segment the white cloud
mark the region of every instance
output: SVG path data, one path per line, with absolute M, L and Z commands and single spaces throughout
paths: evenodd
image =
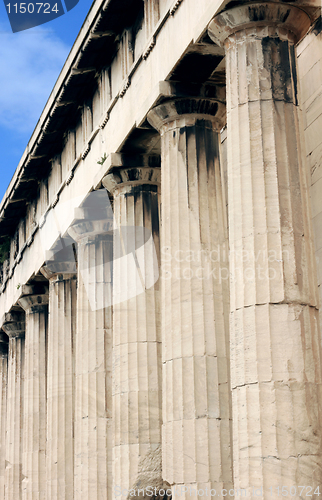
M 0 30 L 0 126 L 19 133 L 32 132 L 61 70 L 70 49 L 53 31 L 47 28 L 38 27 L 15 34 Z

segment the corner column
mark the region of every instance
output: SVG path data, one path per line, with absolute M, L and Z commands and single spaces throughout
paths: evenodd
M 162 300 L 163 406 L 162 467 L 164 480 L 168 482 L 176 493 L 185 497 L 210 495 L 210 490 L 216 490 L 216 496 L 222 499 L 221 490 L 232 488 L 231 437 L 231 416 L 229 370 L 229 339 L 227 306 L 229 298 L 226 228 L 219 154 L 219 132 L 225 121 L 225 104 L 219 101 L 201 98 L 181 98 L 164 102 L 149 112 L 148 121 L 161 132 L 162 185 L 161 190 L 162 212 L 161 238 Z
M 0 331 L 0 495 L 5 499 L 5 459 L 6 437 L 6 422 L 7 392 L 8 348 L 8 343 L 6 334 Z
M 22 488 L 22 500 L 46 500 L 46 389 L 47 367 L 47 330 L 49 289 L 44 285 L 22 286 L 22 296 L 18 301 L 19 305 L 26 311 L 25 359 L 24 402 L 23 423 Z
M 231 269 L 231 367 L 234 432 L 234 488 L 246 488 L 249 495 L 256 487 L 259 498 L 269 499 L 285 493 L 299 499 L 308 492 L 314 498 L 319 498 L 316 488 L 321 484 L 321 421 L 322 415 L 321 382 L 321 342 L 319 330 L 317 292 L 312 233 L 305 166 L 302 162 L 298 113 L 295 44 L 308 30 L 311 21 L 304 10 L 288 4 L 267 2 L 242 5 L 218 14 L 209 25 L 209 33 L 213 40 L 224 45 L 226 52 L 228 165 L 228 193 Z M 305 486 L 305 493 L 301 494 L 300 484 Z
M 159 168 L 139 167 L 117 169 L 102 180 L 103 184 L 114 197 L 114 225 L 113 294 L 113 419 L 114 425 L 113 474 L 114 488 L 116 493 L 126 490 L 150 487 L 158 491 L 163 486 L 161 464 L 161 427 L 162 423 L 161 406 L 161 370 L 162 366 L 161 349 L 159 265 L 159 200 L 161 173 Z
M 76 319 L 76 268 L 75 263 L 64 263 L 52 261 L 40 270 L 49 280 L 49 306 L 48 339 L 47 409 L 47 447 L 46 458 L 47 480 L 47 500 L 72 500 L 74 496 L 74 372 L 74 363 L 73 350 L 75 341 Z
M 6 446 L 5 496 L 6 500 L 22 500 L 22 451 L 23 429 L 23 404 L 24 382 L 25 325 L 25 316 L 24 312 L 13 312 L 5 314 L 5 321 L 2 328 L 7 334 L 9 338 L 8 367 L 7 417 Z
M 92 219 L 101 211 L 94 208 L 79 208 L 76 217 L 78 221 L 67 231 L 78 244 L 78 283 L 77 296 L 75 356 L 75 429 L 74 472 L 74 500 L 108 500 L 112 498 L 112 436 L 111 429 L 112 405 L 111 401 L 112 395 L 112 277 L 111 266 L 113 247 L 111 234 L 113 222 L 108 219 L 107 211 L 101 210 L 102 220 Z

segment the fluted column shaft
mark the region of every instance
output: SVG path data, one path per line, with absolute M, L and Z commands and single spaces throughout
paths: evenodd
M 34 295 L 26 295 L 19 299 L 19 305 L 26 311 L 25 357 L 24 400 L 23 423 L 23 439 L 22 472 L 23 476 L 22 487 L 22 500 L 46 500 L 46 413 L 47 343 L 48 299 L 48 289 L 44 289 L 44 293 L 38 293 Z
M 8 343 L 5 334 L 1 333 L 0 336 L 0 494 L 2 498 L 5 498 L 5 458 L 6 436 L 6 420 L 7 392 L 8 348 Z
M 228 325 L 228 293 L 227 240 L 219 156 L 219 133 L 225 114 L 224 103 L 202 99 L 179 99 L 161 104 L 149 113 L 148 119 L 161 133 L 162 171 L 162 215 L 161 238 L 162 292 L 163 410 L 163 477 L 178 493 L 186 496 L 210 494 L 210 489 L 215 489 L 217 497 L 221 498 L 221 489 L 232 487 L 229 384 Z
M 112 488 L 111 470 L 112 466 L 111 405 L 112 381 L 112 317 L 111 302 L 112 298 L 111 285 L 112 240 L 107 231 L 112 229 L 112 223 L 107 220 L 89 221 L 90 215 L 83 211 L 84 220 L 70 228 L 69 233 L 78 243 L 78 276 L 75 354 L 75 433 L 74 478 L 74 500 L 106 500 L 111 498 Z
M 310 21 L 304 11 L 284 4 L 264 3 L 237 7 L 218 15 L 210 24 L 209 32 L 213 39 L 221 41 L 226 48 L 229 228 L 231 265 L 231 362 L 234 432 L 234 466 L 235 488 L 261 488 L 260 498 L 268 499 L 277 494 L 277 487 L 284 485 L 294 498 L 302 498 L 298 485 L 307 485 L 313 488 L 312 495 L 321 481 L 321 345 L 318 320 L 316 279 L 314 265 L 312 229 L 308 205 L 306 173 L 301 158 L 297 102 L 297 87 L 294 44 L 308 28 Z
M 148 487 L 159 489 L 162 485 L 161 462 L 161 369 L 162 365 L 160 319 L 160 306 L 159 267 L 159 208 L 160 168 L 141 167 L 116 170 L 103 179 L 103 185 L 115 196 L 113 205 L 115 226 L 113 272 L 113 419 L 114 436 L 113 457 L 113 474 L 114 488 L 116 492 Z
M 25 342 L 25 327 L 24 312 L 6 314 L 3 329 L 9 337 L 8 366 L 7 418 L 6 435 L 6 447 L 5 496 L 6 500 L 22 500 L 22 450 L 23 428 L 23 403 L 24 381 L 24 364 Z
M 53 273 L 48 265 L 42 269 L 43 274 L 49 278 L 49 310 L 48 333 L 48 362 L 47 385 L 47 442 L 46 459 L 47 481 L 47 500 L 72 500 L 74 496 L 74 382 L 74 363 L 73 350 L 75 342 L 76 318 L 76 275 L 68 272 L 70 266 L 66 265 L 66 272 Z

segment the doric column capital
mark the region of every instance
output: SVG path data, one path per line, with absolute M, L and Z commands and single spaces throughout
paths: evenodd
M 64 281 L 76 278 L 77 276 L 75 266 L 75 262 L 57 263 L 53 262 L 49 262 L 40 269 L 40 271 L 43 275 L 45 277 L 50 281 L 56 282 L 57 281 Z
M 76 216 L 77 220 L 68 230 L 69 235 L 79 244 L 84 244 L 93 243 L 101 239 L 112 238 L 113 226 L 113 219 L 106 214 L 105 213 L 105 218 L 94 220 L 92 218 L 98 211 L 86 208 L 78 208 Z
M 286 3 L 274 2 L 253 2 L 240 5 L 224 11 L 215 16 L 208 26 L 208 32 L 211 39 L 217 44 L 224 45 L 228 37 L 238 32 L 249 30 L 239 36 L 247 34 L 257 38 L 272 37 L 286 38 L 295 43 L 301 39 L 307 32 L 311 24 L 311 20 L 308 14 L 302 9 Z
M 46 254 L 46 260 L 44 265 L 40 270 L 43 276 L 51 282 L 68 280 L 77 276 L 77 251 L 75 242 L 68 236 L 66 236 L 58 239 L 56 243 Z
M 162 133 L 164 129 L 168 129 L 175 121 L 177 127 L 188 126 L 194 125 L 200 120 L 212 122 L 213 126 L 219 131 L 225 123 L 226 119 L 226 110 L 225 103 L 215 99 L 199 98 L 176 98 L 163 102 L 148 112 L 148 121 L 152 126 Z
M 96 242 L 101 239 L 105 240 L 112 237 L 113 225 L 113 213 L 106 190 L 103 188 L 90 193 L 85 202 L 84 206 L 76 208 L 74 212 L 74 224 L 68 229 L 68 233 L 77 243 L 82 245 Z
M 151 190 L 151 186 L 156 186 L 156 190 L 161 181 L 161 169 L 158 167 L 131 167 L 127 168 L 120 168 L 109 174 L 104 177 L 102 183 L 107 190 L 114 196 L 127 193 L 128 194 L 135 194 L 138 186 L 141 192 L 143 185 L 147 185 L 149 190 Z
M 18 304 L 28 313 L 37 313 L 44 312 L 48 304 L 49 300 L 49 294 L 48 285 L 42 284 L 22 287 L 22 295 L 18 301 Z M 25 290 L 28 293 L 23 294 Z
M 10 338 L 15 338 L 24 337 L 25 333 L 25 314 L 22 312 L 17 312 L 15 311 L 10 313 L 6 313 L 4 319 L 4 323 L 2 326 L 2 328 L 9 337 Z
M 40 270 L 43 276 L 47 278 L 50 282 L 69 280 L 77 277 L 77 270 L 76 255 L 73 260 L 62 260 L 54 254 L 48 259 L 44 265 Z

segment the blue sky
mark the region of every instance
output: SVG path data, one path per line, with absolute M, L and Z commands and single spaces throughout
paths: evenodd
M 91 6 L 93 0 L 79 0 L 79 2 L 71 11 L 60 17 L 43 25 L 17 33 L 12 33 L 5 7 L 4 2 L 0 2 L 0 152 L 0 201 L 4 194 L 42 111 L 72 46 Z

